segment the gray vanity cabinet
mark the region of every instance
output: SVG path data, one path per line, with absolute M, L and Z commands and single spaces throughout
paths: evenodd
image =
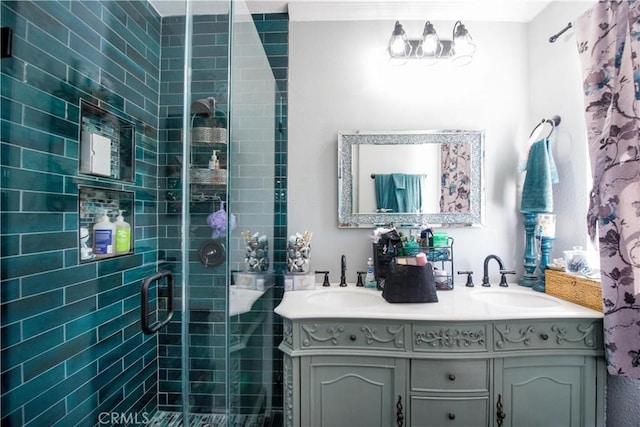
M 502 420 L 502 427 L 551 426 L 573 427 L 596 426 L 594 404 L 596 400 L 596 368 L 593 357 L 560 356 L 558 357 L 531 357 L 496 359 L 496 382 L 495 387 L 497 399 L 496 404 L 496 417 Z
M 459 426 L 470 427 L 585 426 L 604 427 L 604 369 L 601 319 L 576 319 L 452 322 L 363 319 L 317 319 L 291 320 L 285 318 L 283 340 L 280 347 L 284 354 L 285 427 L 409 426 L 414 427 Z
M 406 370 L 406 361 L 403 359 L 384 357 L 329 356 L 301 357 L 301 378 L 308 379 L 301 384 L 301 409 L 303 425 L 333 427 L 384 427 L 396 425 L 396 410 L 402 412 Z
M 604 396 L 604 362 L 602 357 L 591 357 L 595 354 L 602 354 L 602 325 L 600 321 L 581 320 L 547 321 L 515 321 L 494 323 L 494 349 L 501 357 L 495 358 L 494 394 L 496 398 L 496 418 L 502 427 L 551 426 L 574 427 L 602 425 L 604 416 L 602 412 Z

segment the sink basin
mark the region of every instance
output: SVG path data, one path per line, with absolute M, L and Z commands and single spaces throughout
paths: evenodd
M 323 306 L 331 308 L 349 308 L 368 307 L 372 305 L 378 304 L 384 300 L 379 293 L 372 291 L 358 291 L 343 289 L 336 289 L 334 290 L 319 290 L 306 297 L 306 301 L 311 304 L 319 306 Z
M 235 286 L 230 286 L 229 313 L 230 316 L 238 315 L 249 312 L 254 304 L 265 292 L 264 290 L 243 289 L 234 285 Z
M 471 298 L 493 305 L 508 306 L 515 308 L 552 308 L 562 305 L 558 301 L 544 294 L 532 293 L 534 291 L 523 291 L 515 289 L 484 289 L 471 292 Z

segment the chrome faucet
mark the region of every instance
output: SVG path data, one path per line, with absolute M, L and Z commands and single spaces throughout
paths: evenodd
M 483 273 L 482 286 L 487 287 L 491 286 L 489 282 L 488 267 L 489 261 L 494 258 L 498 263 L 501 274 L 504 270 L 504 266 L 503 262 L 499 256 L 491 254 L 486 257 L 484 261 L 483 268 Z M 504 274 L 502 277 L 504 278 Z M 502 280 L 501 283 L 502 286 Z
M 346 268 L 347 270 L 346 263 L 346 255 L 342 255 L 341 260 L 341 275 L 339 287 L 345 287 L 347 286 L 346 279 Z

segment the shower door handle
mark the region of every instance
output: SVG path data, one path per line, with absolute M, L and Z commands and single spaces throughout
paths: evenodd
M 172 273 L 169 271 L 163 271 L 146 278 L 143 283 L 141 290 L 141 325 L 142 331 L 146 334 L 153 334 L 166 325 L 172 319 L 174 312 L 174 281 Z M 149 295 L 148 296 L 150 284 L 154 282 L 159 281 L 166 276 L 168 293 L 167 314 L 166 318 L 151 325 L 148 324 L 149 311 L 148 307 Z

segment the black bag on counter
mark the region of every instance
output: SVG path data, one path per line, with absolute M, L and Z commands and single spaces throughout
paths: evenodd
M 393 303 L 425 303 L 438 302 L 435 280 L 433 272 L 432 265 L 428 263 L 423 266 L 400 265 L 393 262 L 389 264 L 389 268 L 382 294 L 383 298 L 388 302 Z

